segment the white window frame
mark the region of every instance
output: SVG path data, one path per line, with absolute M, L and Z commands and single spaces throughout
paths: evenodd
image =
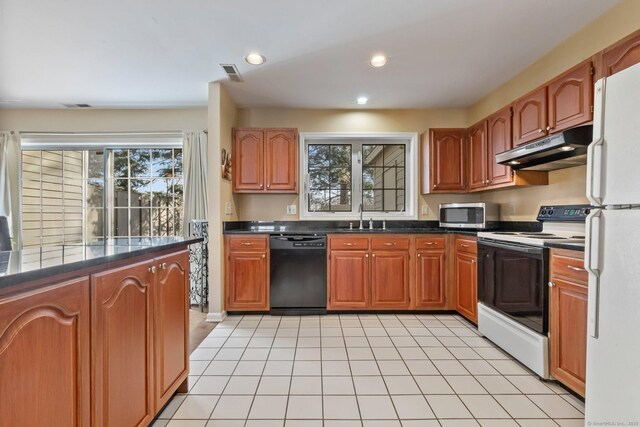
M 299 197 L 299 205 L 300 219 L 307 220 L 352 220 L 360 218 L 359 207 L 362 200 L 362 159 L 359 159 L 359 150 L 352 150 L 352 210 L 343 212 L 314 212 L 308 210 L 308 201 L 309 185 L 307 152 L 309 144 L 343 144 L 347 143 L 357 145 L 377 143 L 402 144 L 406 145 L 405 194 L 406 211 L 402 212 L 377 212 L 365 211 L 362 216 L 366 219 L 418 219 L 417 211 L 418 197 L 418 134 L 409 132 L 303 132 L 299 134 L 300 175 L 301 191 Z

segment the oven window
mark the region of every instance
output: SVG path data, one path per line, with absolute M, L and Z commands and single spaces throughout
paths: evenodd
M 482 208 L 478 207 L 474 208 L 441 208 L 441 222 L 447 223 L 468 224 L 475 224 L 482 223 Z

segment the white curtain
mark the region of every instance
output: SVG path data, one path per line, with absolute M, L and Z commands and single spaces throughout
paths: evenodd
M 0 132 L 0 216 L 6 216 L 8 221 L 10 233 L 13 235 L 11 231 L 12 225 L 12 221 L 11 192 L 11 188 L 9 170 L 10 157 L 9 152 L 9 145 L 11 141 L 11 136 L 9 132 Z
M 208 205 L 207 182 L 208 173 L 207 156 L 207 134 L 202 131 L 185 131 L 183 134 L 183 160 L 184 176 L 185 180 L 184 185 L 184 223 L 183 232 L 186 237 L 189 232 L 189 223 L 195 219 L 207 219 Z

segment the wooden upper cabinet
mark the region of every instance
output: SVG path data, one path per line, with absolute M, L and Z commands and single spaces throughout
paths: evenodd
M 153 308 L 151 263 L 147 261 L 107 271 L 92 276 L 91 314 L 92 338 L 92 425 L 101 426 L 147 426 L 154 417 L 154 399 L 152 389 L 152 368 Z
M 516 101 L 513 108 L 513 117 L 514 145 L 520 145 L 540 138 L 546 135 L 547 121 L 547 87 L 543 86 L 528 94 Z
M 557 132 L 591 121 L 593 118 L 592 108 L 593 104 L 593 77 L 594 70 L 591 59 L 573 68 L 552 81 L 548 86 L 548 98 L 549 104 L 547 132 L 552 133 Z
M 328 309 L 366 309 L 369 305 L 369 255 L 367 251 L 357 250 L 331 250 L 329 257 L 329 286 Z
M 416 268 L 415 272 L 416 292 L 415 305 L 417 309 L 445 308 L 446 304 L 446 277 L 445 250 L 418 250 L 416 254 Z
M 85 277 L 5 299 L 0 304 L 0 424 L 8 426 L 63 426 L 78 427 L 95 425 L 90 423 L 90 382 L 89 279 Z
M 266 163 L 265 165 L 266 183 L 266 187 L 267 191 L 297 191 L 297 150 L 298 146 L 297 139 L 297 133 L 295 129 L 285 129 L 281 130 L 265 130 L 265 137 Z
M 601 75 L 607 77 L 632 66 L 640 62 L 640 31 L 636 31 L 613 45 L 605 49 L 602 53 L 602 68 Z
M 232 158 L 233 164 L 233 175 L 234 191 L 238 192 L 247 191 L 262 191 L 264 188 L 264 134 L 262 130 L 248 130 L 240 129 L 234 131 L 233 154 Z
M 297 129 L 251 129 L 234 129 L 233 154 L 233 191 L 240 193 L 261 193 L 265 192 L 282 193 L 296 193 L 298 189 L 297 182 L 298 146 Z
M 497 185 L 511 183 L 513 178 L 512 169 L 508 166 L 498 164 L 495 159 L 495 155 L 512 149 L 512 112 L 511 107 L 507 107 L 490 116 L 488 120 L 488 179 L 491 185 Z
M 469 189 L 474 189 L 486 187 L 489 183 L 487 166 L 488 160 L 488 138 L 487 121 L 484 120 L 469 129 Z
M 430 131 L 428 152 L 423 151 L 423 167 L 427 164 L 429 164 L 429 187 L 427 188 L 423 185 L 423 193 L 436 193 L 463 192 L 466 188 L 466 168 L 465 129 L 431 129 Z M 428 163 L 424 160 L 426 156 L 429 160 Z M 423 142 L 423 150 L 426 149 Z M 423 169 L 422 174 L 427 173 Z
M 155 287 L 155 369 L 156 411 L 166 404 L 178 387 L 188 377 L 189 361 L 188 345 L 189 323 L 188 299 L 189 281 L 188 273 L 189 265 L 189 259 L 188 250 L 164 256 L 156 259 L 157 273 Z
M 409 281 L 409 254 L 408 250 L 390 250 L 386 251 L 373 251 L 371 255 L 371 309 L 408 309 L 410 304 Z

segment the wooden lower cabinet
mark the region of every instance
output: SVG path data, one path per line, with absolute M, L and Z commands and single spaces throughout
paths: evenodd
M 477 304 L 478 300 L 477 291 L 477 245 L 475 239 L 456 237 L 455 241 L 454 256 L 454 273 L 456 300 L 456 310 L 473 323 L 477 323 Z
M 154 311 L 155 319 L 155 407 L 157 411 L 166 404 L 173 394 L 188 377 L 189 365 L 188 339 L 189 335 L 189 312 L 187 308 L 189 304 L 189 255 L 187 250 L 176 254 L 167 255 L 154 260 L 158 270 L 155 291 L 155 307 Z
M 391 250 L 389 251 L 374 251 L 371 255 L 371 302 L 370 307 L 373 309 L 408 309 L 410 304 L 409 273 L 409 255 L 408 251 L 399 250 L 395 251 Z
M 365 309 L 369 307 L 369 255 L 367 251 L 357 250 L 352 251 L 332 250 L 329 256 L 329 282 L 328 309 Z
M 415 284 L 416 292 L 415 304 L 417 309 L 444 309 L 446 306 L 446 277 L 445 250 L 418 250 L 416 254 Z
M 227 236 L 225 242 L 227 262 L 225 272 L 225 310 L 230 311 L 266 311 L 270 309 L 269 294 L 269 259 L 268 236 L 263 235 L 249 237 L 239 236 Z
M 154 418 L 154 394 L 152 388 L 153 297 L 151 284 L 153 280 L 150 261 L 142 262 L 97 274 L 92 277 L 93 290 L 91 303 L 92 355 L 92 426 L 145 426 Z
M 586 375 L 586 362 L 588 298 L 587 273 L 579 267 L 583 261 L 581 252 L 553 250 L 551 258 L 550 303 L 550 330 L 551 372 L 552 376 L 583 397 L 585 393 Z
M 0 424 L 8 426 L 90 426 L 90 360 L 89 277 L 83 277 L 12 297 L 0 301 Z

